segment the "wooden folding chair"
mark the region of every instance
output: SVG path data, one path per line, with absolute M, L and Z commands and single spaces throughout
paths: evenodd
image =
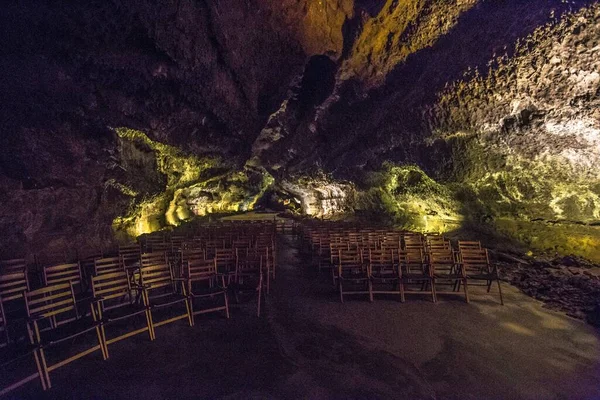
M 401 242 L 401 236 L 399 235 L 387 235 L 386 233 L 386 235 L 381 242 L 380 247 L 382 249 L 388 249 L 396 251 L 396 252 L 402 249 Z
M 168 259 L 166 253 L 163 251 L 156 251 L 158 252 L 146 253 L 141 254 L 140 258 L 140 262 L 142 267 L 159 264 L 168 264 Z
M 146 248 L 146 251 L 150 253 L 155 253 L 159 252 L 166 253 L 170 253 L 172 250 L 172 244 L 169 242 L 153 242 L 149 244 L 148 244 Z
M 459 251 L 466 250 L 482 250 L 481 242 L 479 241 L 460 241 L 459 239 L 458 244 Z
M 368 270 L 371 282 L 373 294 L 395 294 L 400 295 L 401 302 L 405 302 L 404 288 L 401 282 L 402 272 L 399 266 L 399 261 L 397 255 L 393 249 L 378 250 L 376 249 L 369 249 L 368 252 L 369 257 L 368 262 L 369 269 Z M 387 285 L 392 288 L 381 289 L 374 285 Z
M 317 264 L 319 275 L 323 269 L 332 268 L 333 266 L 330 262 L 331 255 L 330 251 L 331 239 L 328 234 L 322 233 L 315 236 L 316 242 L 312 252 L 313 256 L 317 258 L 312 260 L 312 264 Z
M 140 269 L 140 286 L 142 293 L 142 297 L 144 304 L 150 312 L 149 313 L 151 332 L 152 337 L 155 338 L 155 328 L 187 317 L 190 326 L 193 325 L 190 300 L 187 293 L 187 289 L 184 278 L 174 278 L 171 269 L 166 263 L 162 264 L 145 266 Z M 187 312 L 159 322 L 154 322 L 156 311 L 161 309 L 166 308 L 180 304 L 184 302 L 186 311 Z M 181 292 L 177 292 L 177 283 L 180 282 Z
M 193 325 L 195 315 L 225 310 L 226 317 L 229 318 L 229 302 L 224 277 L 217 274 L 217 267 L 215 259 L 204 260 L 206 259 L 193 258 L 186 261 L 184 265 L 184 273 L 183 277 L 187 285 L 187 292 L 190 299 L 190 305 Z M 223 296 L 224 305 L 213 306 L 206 308 L 196 307 L 195 299 L 213 298 Z
M 427 251 L 441 251 L 452 250 L 451 244 L 449 240 L 440 235 L 428 235 L 426 238 Z
M 127 268 L 140 265 L 141 252 L 141 248 L 140 244 L 136 243 L 125 245 L 119 245 L 119 256 L 121 258 L 124 268 L 128 269 Z
M 268 268 L 269 278 L 275 280 L 276 276 L 277 262 L 277 247 L 275 238 L 272 234 L 260 233 L 256 238 L 255 243 L 255 247 L 260 248 L 268 248 L 267 259 Z
M 461 284 L 463 285 L 465 300 L 469 304 L 469 298 L 468 289 L 465 271 L 463 265 L 458 262 L 455 252 L 452 250 L 437 250 L 428 252 L 428 263 L 431 269 L 433 278 L 433 283 L 436 299 L 438 294 L 460 294 L 459 289 Z M 446 290 L 442 291 L 437 288 L 438 285 L 450 286 L 453 290 Z
M 3 302 L 7 302 L 23 298 L 23 292 L 29 290 L 29 282 L 27 273 L 25 268 L 16 268 L 14 269 L 8 269 L 4 271 L 0 271 L 0 296 Z
M 93 296 L 92 310 L 92 314 L 94 321 L 102 323 L 100 327 L 102 333 L 106 357 L 109 357 L 108 346 L 126 338 L 145 332 L 149 333 L 150 340 L 154 339 L 151 328 L 150 320 L 149 309 L 135 301 L 135 296 L 133 292 L 128 274 L 123 269 L 116 272 L 102 274 L 92 277 L 91 282 Z M 143 314 L 145 315 L 146 327 L 133 330 L 112 338 L 108 339 L 106 333 L 106 327 L 116 322 L 135 317 Z
M 2 299 L 0 297 L 0 397 L 19 387 L 31 381 L 42 377 L 38 372 L 30 375 L 24 378 L 20 377 L 18 381 L 14 382 L 14 377 L 8 373 L 14 371 L 13 363 L 32 355 L 35 347 L 19 343 L 11 343 L 9 339 L 7 319 L 4 310 Z M 45 382 L 41 381 L 43 385 Z M 30 359 L 33 361 L 33 357 Z
M 106 258 L 94 259 L 94 275 L 113 274 L 119 272 L 125 271 L 123 262 L 120 257 L 110 257 Z
M 409 234 L 404 233 L 402 239 L 402 250 L 417 249 L 424 249 L 425 245 L 422 235 L 417 233 Z
M 424 253 L 422 248 L 417 247 L 399 251 L 397 256 L 400 270 L 402 287 L 405 294 L 430 294 L 433 302 L 436 302 L 435 289 L 433 282 L 433 276 L 431 270 L 427 264 L 425 258 Z M 418 287 L 417 291 L 409 289 L 414 286 Z
M 337 280 L 341 303 L 344 303 L 344 294 L 351 295 L 368 294 L 371 302 L 373 301 L 372 283 L 369 277 L 368 270 L 368 266 L 363 262 L 362 253 L 359 249 L 346 250 L 338 249 L 338 271 Z M 359 286 L 359 289 L 352 289 L 348 290 L 348 286 L 353 284 Z
M 45 286 L 71 282 L 74 288 L 77 302 L 88 301 L 91 297 L 88 291 L 88 287 L 85 286 L 80 263 L 74 263 L 48 266 L 43 269 L 43 282 Z
M 104 360 L 107 356 L 100 327 L 101 323 L 85 317 L 80 317 L 75 300 L 75 294 L 72 282 L 67 282 L 44 287 L 36 290 L 25 292 L 25 301 L 28 318 L 27 328 L 31 344 L 38 347 L 34 354 L 39 373 L 44 389 L 51 387 L 50 373 L 55 370 L 97 350 L 101 350 Z M 98 344 L 51 365 L 47 361 L 47 350 L 52 347 L 96 330 Z M 41 325 L 47 324 L 46 329 Z
M 484 282 L 488 293 L 490 292 L 492 284 L 494 280 L 497 282 L 498 290 L 501 304 L 504 305 L 501 287 L 501 283 L 498 274 L 497 265 L 490 263 L 488 251 L 487 249 L 477 249 L 465 248 L 463 247 L 459 253 L 459 259 L 466 276 L 466 281 Z
M 25 259 L 11 259 L 9 260 L 0 260 L 0 274 L 5 273 L 10 273 L 14 272 L 27 271 L 27 264 Z
M 236 256 L 235 249 L 231 248 L 216 248 L 214 256 L 217 267 L 217 270 L 219 274 L 224 276 L 226 281 L 227 285 L 231 282 L 235 275 L 236 271 Z

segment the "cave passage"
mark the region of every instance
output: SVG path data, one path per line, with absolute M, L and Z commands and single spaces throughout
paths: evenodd
M 23 0 L 9 2 L 0 14 L 0 160 L 0 398 L 32 399 L 77 398 L 243 398 L 578 399 L 600 400 L 600 99 L 600 0 L 243 0 L 139 1 L 86 1 Z

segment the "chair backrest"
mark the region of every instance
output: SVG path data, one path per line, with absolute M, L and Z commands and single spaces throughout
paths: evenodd
M 161 252 L 169 252 L 172 250 L 172 246 L 170 242 L 152 242 L 148 244 L 146 248 L 148 252 L 152 253 Z
M 25 292 L 25 303 L 28 316 L 43 319 L 52 318 L 56 325 L 61 325 L 61 320 L 59 316 L 73 312 L 77 318 L 79 315 L 76 305 L 72 282 L 67 282 L 46 286 L 30 291 Z
M 404 235 L 402 240 L 403 244 L 403 248 L 404 250 L 411 249 L 423 249 L 424 251 L 424 242 L 421 234 L 417 235 Z
M 266 263 L 268 256 L 268 248 L 261 249 L 236 249 L 236 269 L 238 273 L 244 273 L 244 272 L 260 270 L 262 267 L 264 262 Z
M 0 274 L 5 273 L 18 272 L 27 270 L 27 264 L 25 259 L 12 259 L 8 260 L 0 260 Z
M 205 250 L 201 248 L 190 248 L 192 249 L 187 249 L 182 251 L 181 256 L 182 263 L 184 263 L 188 261 L 197 260 L 203 260 L 207 259 Z
M 331 238 L 328 236 L 322 235 L 324 236 L 319 237 L 317 245 L 317 250 L 320 256 L 326 257 L 329 253 L 332 242 Z
M 427 248 L 429 251 L 446 250 L 450 250 L 452 249 L 450 241 L 442 236 L 438 235 L 431 235 L 426 237 Z
M 357 249 L 338 249 L 338 258 L 339 256 L 338 264 L 342 269 L 347 268 L 355 269 L 356 268 L 362 268 L 364 267 L 362 254 L 361 250 Z
M 455 274 L 459 271 L 456 270 L 457 262 L 456 255 L 454 251 L 450 249 L 440 249 L 438 250 L 433 250 L 428 253 L 428 260 L 433 272 L 439 274 Z
M 467 274 L 489 274 L 493 269 L 491 264 L 489 260 L 489 255 L 487 249 L 466 249 L 462 248 L 459 253 L 460 261 Z
M 45 267 L 43 271 L 44 285 L 52 285 L 71 282 L 75 285 L 80 285 L 82 281 L 82 274 L 81 270 L 80 263 L 72 263 L 68 264 L 53 265 Z
M 368 253 L 368 259 L 369 265 L 373 268 L 392 268 L 398 263 L 398 259 L 397 252 L 392 249 L 369 249 Z
M 111 257 L 109 258 L 102 258 L 94 260 L 94 269 L 95 275 L 110 274 L 122 271 L 124 271 L 124 267 L 122 261 L 120 257 Z
M 91 278 L 92 293 L 95 298 L 102 297 L 103 301 L 103 307 L 106 309 L 114 308 L 122 305 L 131 303 L 133 300 L 131 292 L 131 286 L 128 274 L 123 270 L 121 270 L 116 272 L 106 273 L 95 276 Z M 122 301 L 125 296 L 127 296 L 128 302 L 124 302 Z
M 173 279 L 172 271 L 167 264 L 163 263 L 163 264 L 150 265 L 141 267 L 140 272 L 140 280 L 142 285 L 150 285 L 150 290 L 154 290 L 168 286 L 172 287 Z
M 182 250 L 186 241 L 186 236 L 173 235 L 175 236 L 171 236 L 171 241 L 170 239 L 171 245 L 171 251 L 178 251 Z
M 208 248 L 217 249 L 221 249 L 225 248 L 225 239 L 210 239 L 212 240 L 207 240 L 205 243 L 205 247 Z
M 168 264 L 167 254 L 163 251 L 157 251 L 159 252 L 147 253 L 142 254 L 140 258 L 142 267 L 152 265 L 163 264 Z
M 425 259 L 425 255 L 422 249 L 417 247 L 398 251 L 397 255 L 399 264 L 402 271 L 408 274 L 427 274 L 428 270 L 426 267 Z
M 380 244 L 381 249 L 392 249 L 397 251 L 401 249 L 402 248 L 401 243 L 401 238 L 398 234 L 398 236 L 388 236 L 386 235 L 383 239 Z
M 459 239 L 458 243 L 459 251 L 466 250 L 480 250 L 482 249 L 481 242 L 479 241 L 460 241 Z
M 221 240 L 216 239 L 218 240 L 209 240 L 205 241 L 204 246 L 204 247 L 206 251 L 206 255 L 208 258 L 212 258 L 216 257 L 217 250 L 221 250 L 225 249 L 225 240 L 221 239 Z
M 208 281 L 214 278 L 217 274 L 217 268 L 215 259 L 191 259 L 186 262 L 185 267 L 185 274 L 186 278 L 193 282 L 202 281 Z
M 125 266 L 127 266 L 133 263 L 136 263 L 140 261 L 141 253 L 141 248 L 140 244 L 130 244 L 124 245 L 119 246 L 119 254 Z
M 236 257 L 235 250 L 231 248 L 216 248 L 215 251 L 215 259 L 217 266 L 217 268 L 226 270 L 231 271 L 235 269 Z
M 339 259 L 339 252 L 340 250 L 344 251 L 348 251 L 351 247 L 350 243 L 346 241 L 341 241 L 343 242 L 331 242 L 329 246 L 329 249 L 328 254 L 330 254 L 332 258 L 332 262 L 334 259 L 337 260 Z M 356 245 L 352 248 L 357 249 Z
M 242 238 L 234 240 L 232 244 L 233 248 L 249 248 L 253 247 L 254 243 L 254 242 L 251 238 L 247 237 L 243 238 Z
M 27 274 L 25 270 L 5 272 L 0 271 L 0 296 L 3 302 L 6 302 L 22 298 L 25 291 L 29 290 L 29 283 Z

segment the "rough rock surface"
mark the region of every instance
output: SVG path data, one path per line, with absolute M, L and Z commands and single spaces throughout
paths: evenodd
M 546 260 L 533 260 L 526 264 L 520 264 L 504 263 L 501 267 L 503 279 L 518 287 L 525 293 L 544 302 L 546 307 L 564 312 L 573 317 L 585 320 L 591 324 L 600 327 L 600 266 L 592 264 L 576 257 L 569 256 Z
M 346 199 L 352 198 L 352 209 L 424 230 L 448 230 L 463 222 L 486 223 L 536 249 L 569 253 L 578 248 L 586 256 L 598 259 L 599 181 L 598 48 L 600 4 L 593 0 L 558 1 L 395 0 L 273 1 L 262 0 L 94 1 L 67 5 L 61 2 L 27 0 L 8 4 L 0 17 L 0 36 L 7 45 L 0 57 L 0 130 L 0 228 L 3 252 L 12 255 L 60 248 L 71 237 L 73 246 L 110 243 L 112 221 L 154 230 L 211 210 L 232 210 L 248 208 L 274 177 L 275 189 L 320 209 L 348 210 Z M 147 139 L 132 141 L 115 133 L 120 126 L 146 133 Z M 356 195 L 321 188 L 321 184 L 338 188 L 347 181 Z M 328 175 L 326 182 L 310 181 L 310 176 Z M 151 142 L 180 149 L 165 152 Z M 200 159 L 212 159 L 210 167 L 197 164 Z M 284 182 L 295 187 L 296 194 L 284 189 Z M 401 170 L 381 166 L 385 160 Z

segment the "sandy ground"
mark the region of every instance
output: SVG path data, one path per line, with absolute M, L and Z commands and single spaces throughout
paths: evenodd
M 265 315 L 259 319 L 253 315 L 255 303 L 234 306 L 230 321 L 219 315 L 198 317 L 195 327 L 191 328 L 181 321 L 157 329 L 157 339 L 152 343 L 143 335 L 112 345 L 110 360 L 102 361 L 99 354 L 93 354 L 53 373 L 53 389 L 44 393 L 36 382 L 8 396 L 17 399 L 185 399 L 208 398 L 327 399 L 331 398 L 468 399 L 600 399 L 600 335 L 597 330 L 565 315 L 542 308 L 542 304 L 504 283 L 505 306 L 499 305 L 496 295 L 473 291 L 471 304 L 449 297 L 434 305 L 424 297 L 412 296 L 403 304 L 393 298 L 379 297 L 372 303 L 361 297 L 350 298 L 342 305 L 326 276 L 319 276 L 299 252 L 292 236 L 281 237 L 278 275 L 268 299 Z

